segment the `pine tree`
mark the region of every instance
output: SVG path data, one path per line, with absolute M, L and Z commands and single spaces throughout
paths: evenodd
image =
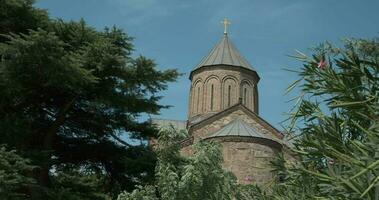
M 33 178 L 28 177 L 28 174 L 32 172 L 35 167 L 30 164 L 30 160 L 20 157 L 15 150 L 7 150 L 4 146 L 0 146 L 0 199 L 8 200 L 9 199 L 24 199 L 28 197 L 24 191 L 29 187 L 36 187 L 35 182 Z
M 122 190 L 132 190 L 136 184 L 152 182 L 155 165 L 155 154 L 145 144 L 133 146 L 123 139 L 125 135 L 137 139 L 145 139 L 156 135 L 155 127 L 148 121 L 141 121 L 140 116 L 146 114 L 158 114 L 160 110 L 168 107 L 159 104 L 159 92 L 166 89 L 168 82 L 175 80 L 178 75 L 176 70 L 158 70 L 156 64 L 150 59 L 141 56 L 136 58 L 131 55 L 133 51 L 132 38 L 121 30 L 115 27 L 99 31 L 85 24 L 83 20 L 78 22 L 49 19 L 45 11 L 33 8 L 33 1 L 21 0 L 6 0 L 0 6 L 0 22 L 4 27 L 1 32 L 0 51 L 0 144 L 5 144 L 12 149 L 16 149 L 19 154 L 28 159 L 36 168 L 30 176 L 36 180 L 40 190 L 33 189 L 32 196 L 37 199 L 44 199 L 61 184 L 60 177 L 69 172 L 83 172 L 92 177 L 99 176 L 98 181 L 104 194 L 117 194 Z M 80 181 L 81 174 L 72 182 Z

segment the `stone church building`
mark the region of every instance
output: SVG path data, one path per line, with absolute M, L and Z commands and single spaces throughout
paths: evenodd
M 287 146 L 283 139 L 283 134 L 259 116 L 259 100 L 258 85 L 260 78 L 255 68 L 241 55 L 233 44 L 225 31 L 223 37 L 210 52 L 191 72 L 189 76 L 191 83 L 189 94 L 188 120 L 184 122 L 173 120 L 153 120 L 159 125 L 170 124 L 179 129 L 185 127 L 188 132 L 189 137 L 182 143 L 182 155 L 191 155 L 192 151 L 192 144 L 200 140 L 213 140 L 221 143 L 224 160 L 223 167 L 227 170 L 232 172 L 236 176 L 239 183 L 247 183 L 268 184 L 274 180 L 276 176 L 271 172 L 270 163 L 277 155 L 281 151 L 287 151 Z

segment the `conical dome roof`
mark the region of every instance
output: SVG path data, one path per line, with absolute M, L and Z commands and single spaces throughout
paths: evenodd
M 221 40 L 211 51 L 207 56 L 202 59 L 202 61 L 193 69 L 195 70 L 199 68 L 204 66 L 221 65 L 225 65 L 241 67 L 251 70 L 255 71 L 255 70 L 244 57 L 240 55 L 240 54 L 228 37 L 225 33 L 223 37 Z

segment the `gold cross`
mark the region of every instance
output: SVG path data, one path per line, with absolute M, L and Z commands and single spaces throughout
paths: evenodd
M 224 18 L 224 20 L 220 22 L 224 25 L 224 33 L 226 36 L 227 32 L 228 25 L 232 24 L 231 23 L 228 19 Z

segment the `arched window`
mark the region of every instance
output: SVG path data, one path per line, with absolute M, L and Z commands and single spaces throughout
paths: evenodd
M 239 89 L 238 85 L 236 81 L 233 77 L 227 77 L 229 78 L 224 78 L 222 88 L 222 105 L 223 109 L 225 109 L 237 103 L 238 99 L 237 95 L 240 94 L 242 94 L 242 91 L 238 92 L 237 89 Z
M 211 111 L 213 111 L 213 107 L 214 101 L 213 103 L 214 97 L 214 86 L 212 83 L 211 88 L 211 99 L 210 103 L 211 103 L 210 107 Z
M 200 87 L 198 87 L 198 89 L 197 94 L 198 92 L 197 97 L 197 107 L 196 105 L 197 109 L 196 108 L 198 114 L 200 111 L 199 112 L 200 100 Z
M 246 106 L 247 102 L 247 88 L 244 88 L 244 92 L 243 96 L 244 94 L 243 99 L 243 104 L 245 104 Z
M 230 106 L 231 102 L 231 85 L 229 85 L 228 88 L 228 108 Z

